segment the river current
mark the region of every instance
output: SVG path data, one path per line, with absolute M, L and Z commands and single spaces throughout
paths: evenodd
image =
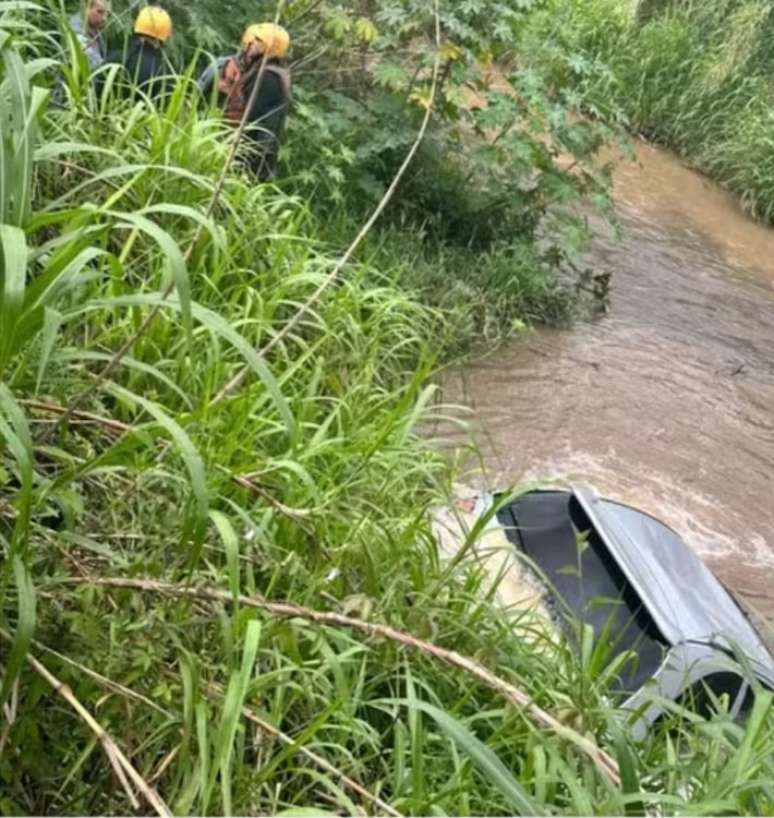
M 749 220 L 735 199 L 666 153 L 640 143 L 635 162 L 619 162 L 614 177 L 614 194 L 623 237 L 617 239 L 601 226 L 587 253 L 589 266 L 612 275 L 610 311 L 605 317 L 564 330 L 535 330 L 466 369 L 449 373 L 444 382 L 443 401 L 469 407 L 471 432 L 483 456 L 483 470 L 470 478 L 490 488 L 534 482 L 587 484 L 603 494 L 644 509 L 675 528 L 742 600 L 770 623 L 774 617 L 774 232 Z

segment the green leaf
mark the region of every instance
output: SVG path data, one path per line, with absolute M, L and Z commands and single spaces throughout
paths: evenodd
M 27 247 L 25 233 L 18 227 L 2 224 L 0 228 L 0 329 L 0 374 L 4 370 L 16 346 L 16 326 L 22 313 L 25 293 L 27 260 Z
M 21 479 L 21 488 L 18 499 L 18 516 L 15 523 L 11 543 L 11 554 L 19 552 L 24 553 L 32 503 L 33 483 L 33 469 L 34 455 L 33 444 L 26 418 L 7 386 L 0 381 L 0 438 L 4 438 L 18 465 Z M 3 414 L 9 419 L 10 424 L 4 419 Z
M 387 61 L 380 61 L 373 69 L 373 74 L 375 82 L 379 85 L 394 90 L 398 90 L 408 86 L 410 79 L 410 74 L 401 64 Z
M 120 366 L 136 371 L 149 376 L 157 380 L 180 398 L 187 408 L 192 410 L 193 406 L 190 398 L 175 382 L 156 367 L 132 357 L 127 355 L 121 359 Z M 76 362 L 95 361 L 107 363 L 113 359 L 113 354 L 86 351 L 86 352 L 67 350 L 55 356 L 55 360 L 61 362 Z
M 356 36 L 361 42 L 370 44 L 374 42 L 378 36 L 378 30 L 372 21 L 365 17 L 360 17 L 355 22 L 354 28 Z
M 255 671 L 255 664 L 261 629 L 258 620 L 251 620 L 247 627 L 241 667 L 238 673 L 232 674 L 224 701 L 221 720 L 216 739 L 214 763 L 207 789 L 212 790 L 216 776 L 219 771 L 224 815 L 231 815 L 231 766 L 235 739 L 249 685 Z
M 752 710 L 747 720 L 744 739 L 735 757 L 729 767 L 733 772 L 734 778 L 733 785 L 735 789 L 740 788 L 756 774 L 757 764 L 752 763 L 756 745 L 761 744 L 761 738 L 766 736 L 766 732 L 770 727 L 769 715 L 774 707 L 774 694 L 766 690 L 762 690 L 757 693 Z
M 325 31 L 335 39 L 340 40 L 344 39 L 348 33 L 352 30 L 353 22 L 350 16 L 343 12 L 338 11 L 325 22 Z
M 389 699 L 382 702 L 419 708 L 434 720 L 439 727 L 446 733 L 471 760 L 492 784 L 498 788 L 516 814 L 528 816 L 541 816 L 546 814 L 529 795 L 521 784 L 505 766 L 493 750 L 478 739 L 459 721 L 432 704 L 416 699 L 411 702 L 405 699 Z
M 285 426 L 285 430 L 289 440 L 293 440 L 296 432 L 296 420 L 275 378 L 264 359 L 260 357 L 250 344 L 222 316 L 194 302 L 192 302 L 193 317 L 210 330 L 226 339 L 243 357 L 250 367 L 258 376 L 269 394 Z M 158 305 L 174 310 L 181 310 L 180 304 L 174 299 L 161 300 L 161 294 L 155 293 L 121 297 L 91 302 L 82 309 L 86 311 L 121 306 Z M 76 317 L 81 311 L 74 311 L 70 316 Z
M 202 699 L 196 703 L 195 709 L 197 738 L 199 757 L 199 774 L 201 801 L 200 813 L 207 816 L 211 789 L 208 785 L 212 760 L 210 750 L 208 732 L 208 716 L 206 703 Z
M 217 529 L 225 548 L 229 575 L 229 581 L 234 607 L 234 612 L 238 611 L 240 588 L 239 541 L 236 533 L 228 517 L 220 511 L 211 510 L 209 516 Z
M 187 206 L 168 203 L 164 203 L 143 209 L 139 215 L 147 216 L 148 215 L 163 214 L 180 216 L 192 220 L 208 232 L 213 242 L 217 244 L 220 250 L 224 250 L 225 246 L 221 232 L 212 218 L 207 218 L 195 208 Z
M 157 404 L 112 382 L 108 387 L 110 391 L 130 402 L 138 404 L 144 409 L 168 432 L 179 449 L 188 471 L 195 500 L 196 510 L 194 532 L 194 547 L 200 545 L 204 535 L 209 505 L 207 484 L 204 464 L 199 453 L 185 430 Z
M 57 311 L 51 308 L 45 307 L 43 315 L 43 324 L 41 338 L 41 348 L 39 357 L 38 368 L 35 390 L 37 395 L 40 391 L 42 382 L 61 326 L 63 321 L 63 316 Z
M 28 571 L 20 556 L 14 559 L 13 566 L 17 595 L 17 619 L 15 633 L 11 648 L 5 663 L 5 672 L 0 690 L 0 704 L 4 703 L 21 671 L 34 634 L 36 619 L 36 600 L 34 588 Z
M 0 224 L 21 227 L 28 217 L 31 192 L 34 147 L 37 137 L 36 119 L 48 95 L 43 89 L 30 87 L 25 65 L 18 53 L 3 42 L 2 56 L 6 77 L 0 85 L 0 118 L 3 133 L 0 142 Z
M 189 344 L 192 348 L 192 318 L 190 284 L 187 266 L 184 255 L 179 246 L 169 233 L 147 218 L 136 213 L 118 212 L 108 212 L 109 214 L 149 236 L 163 252 L 167 267 L 175 286 L 181 309 L 183 324 Z

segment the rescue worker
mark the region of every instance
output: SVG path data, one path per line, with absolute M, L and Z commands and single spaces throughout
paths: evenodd
M 103 32 L 106 26 L 108 18 L 108 11 L 107 0 L 89 0 L 85 15 L 76 14 L 71 17 L 69 23 L 84 51 L 92 71 L 98 68 L 106 59 L 106 47 Z
M 91 72 L 95 71 L 106 61 L 106 45 L 103 33 L 108 21 L 108 11 L 107 0 L 89 0 L 85 14 L 75 14 L 69 20 L 69 26 L 84 51 Z M 67 80 L 61 71 L 56 78 L 53 93 L 53 107 L 58 108 L 64 107 L 67 94 L 66 90 Z M 65 54 L 69 48 L 65 41 Z
M 172 35 L 172 22 L 168 13 L 159 6 L 147 6 L 140 11 L 135 22 L 133 36 L 126 51 L 118 50 L 111 52 L 105 62 L 122 64 L 138 92 L 158 101 L 165 89 L 165 83 L 162 78 L 170 73 L 165 62 L 163 47 Z
M 221 58 L 203 72 L 198 81 L 199 87 L 205 97 L 212 98 L 213 90 L 217 89 L 218 101 L 226 119 L 236 127 L 241 122 L 259 76 L 261 82 L 247 116 L 248 128 L 245 132 L 251 143 L 249 167 L 262 181 L 274 179 L 281 135 L 291 98 L 291 86 L 290 73 L 280 62 L 289 50 L 290 39 L 286 29 L 273 23 L 249 25 L 244 33 L 239 55 Z

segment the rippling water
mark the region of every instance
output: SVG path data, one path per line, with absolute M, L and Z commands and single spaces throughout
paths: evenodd
M 451 373 L 444 384 L 444 401 L 468 405 L 474 413 L 473 431 L 485 459 L 484 482 L 492 488 L 530 480 L 577 481 L 651 512 L 679 531 L 726 583 L 769 620 L 774 619 L 774 233 L 748 220 L 731 198 L 665 153 L 643 145 L 638 148 L 638 162 L 618 165 L 614 192 L 624 235 L 620 242 L 600 233 L 588 253 L 591 266 L 613 272 L 611 310 L 605 318 L 564 331 L 535 331 L 465 371 Z

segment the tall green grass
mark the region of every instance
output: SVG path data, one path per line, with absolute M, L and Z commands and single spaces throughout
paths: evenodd
M 770 4 L 759 0 L 717 0 L 711 3 L 678 2 L 642 3 L 642 14 L 634 14 L 634 5 L 623 0 L 552 0 L 548 10 L 534 14 L 526 29 L 524 44 L 555 75 L 571 80 L 579 100 L 591 113 L 623 123 L 632 133 L 641 134 L 668 147 L 739 196 L 747 209 L 755 216 L 770 223 L 774 217 L 774 143 L 772 139 L 772 86 L 774 18 Z
M 450 574 L 440 564 L 429 510 L 450 493 L 455 470 L 417 434 L 437 411 L 429 378 L 464 326 L 465 311 L 427 307 L 406 288 L 406 266 L 376 268 L 383 251 L 356 262 L 266 361 L 253 352 L 275 336 L 335 263 L 329 238 L 303 202 L 232 171 L 212 217 L 204 216 L 228 148 L 222 123 L 197 114 L 184 79 L 164 106 L 96 99 L 83 73 L 68 72 L 66 107 L 47 111 L 43 31 L 11 25 L 19 18 L 2 17 L 0 28 L 0 104 L 3 108 L 0 310 L 0 660 L 3 676 L 0 728 L 0 810 L 5 814 L 125 814 L 133 809 L 98 740 L 24 659 L 27 651 L 54 673 L 93 714 L 176 814 L 356 814 L 381 812 L 350 781 L 405 814 L 766 813 L 773 798 L 772 700 L 761 697 L 747 725 L 734 725 L 720 700 L 707 720 L 681 707 L 640 746 L 625 737 L 611 693 L 607 647 L 587 641 L 582 664 L 571 646 L 536 633 L 524 611 L 498 609 L 476 560 L 462 560 Z M 384 622 L 472 657 L 533 696 L 536 703 L 611 752 L 620 764 L 624 784 L 617 788 L 563 739 L 539 729 L 483 686 L 424 656 L 342 629 L 277 618 L 239 605 L 239 594 L 256 594 Z M 185 586 L 213 585 L 229 590 L 232 606 L 144 595 L 94 584 L 101 576 L 152 577 Z M 103 382 L 98 374 L 155 307 L 160 313 Z M 251 375 L 238 394 L 213 403 L 220 387 L 247 362 Z M 61 416 L 82 393 L 87 397 L 64 423 Z

